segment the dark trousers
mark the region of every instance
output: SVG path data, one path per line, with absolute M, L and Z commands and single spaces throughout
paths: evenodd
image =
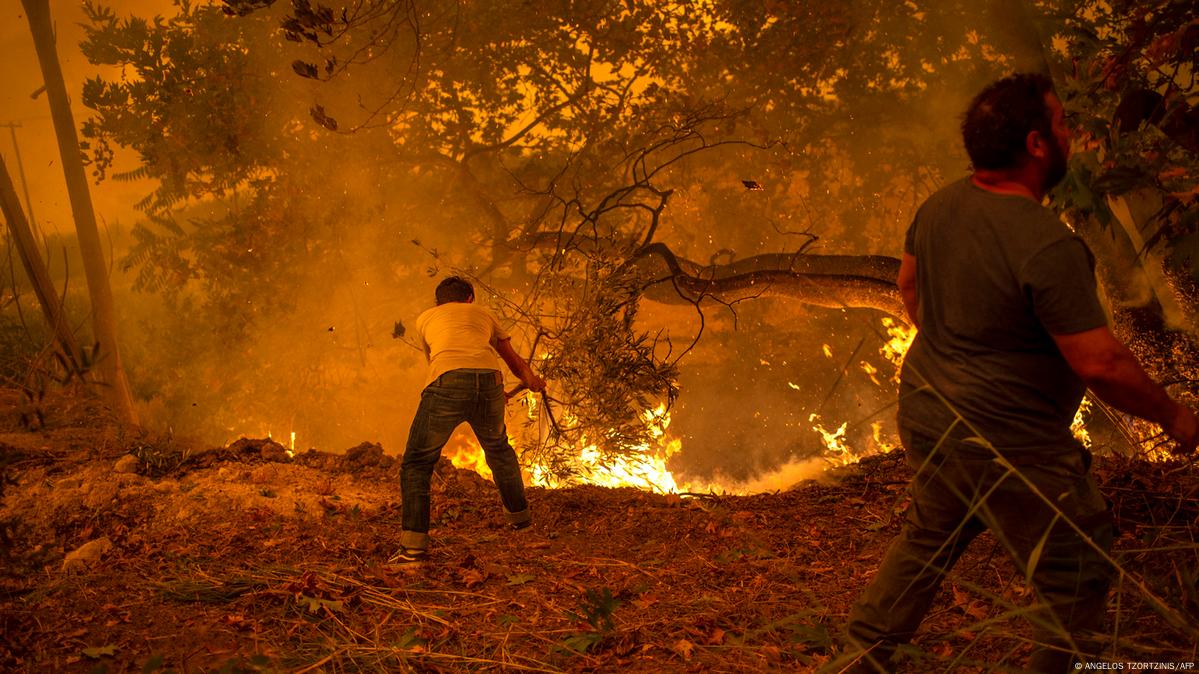
M 485 454 L 486 461 L 493 474 L 509 522 L 515 524 L 526 522 L 530 519 L 518 459 L 508 440 L 504 419 L 505 398 L 500 372 L 493 370 L 458 369 L 442 374 L 422 391 L 421 400 L 410 430 L 401 470 L 403 547 L 427 548 L 430 517 L 430 481 L 442 449 L 458 426 L 464 422 L 469 424 Z
M 1026 671 L 1060 674 L 1075 671 L 1071 665 L 1077 654 L 1088 654 L 1093 648 L 1086 635 L 1101 626 L 1112 572 L 1102 553 L 1110 550 L 1114 531 L 1109 511 L 1089 470 L 1090 456 L 1081 448 L 1030 460 L 1011 458 L 1012 469 L 981 448 L 958 451 L 937 446 L 937 439 L 904 432 L 907 459 L 916 471 L 910 487 L 911 500 L 901 531 L 887 551 L 876 575 L 851 609 L 848 630 L 851 642 L 864 652 L 863 661 L 878 671 L 889 671 L 889 662 L 898 644 L 909 642 L 926 614 L 945 575 L 976 536 L 988 527 L 1014 560 L 1019 571 L 1031 578 L 1037 601 L 1024 615 L 1033 625 L 1036 644 Z M 1082 536 L 1066 520 L 1082 531 Z

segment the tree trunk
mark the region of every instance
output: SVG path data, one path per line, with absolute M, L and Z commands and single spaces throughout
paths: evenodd
M 806 304 L 831 308 L 871 308 L 887 313 L 906 325 L 908 320 L 896 282 L 900 261 L 893 257 L 874 255 L 823 255 L 803 253 L 767 253 L 719 264 L 702 264 L 677 256 L 665 243 L 655 242 L 643 246 L 631 255 L 625 264 L 636 268 L 651 279 L 643 294 L 646 299 L 665 304 L 693 304 L 706 301 L 729 304 L 762 297 L 786 297 Z M 596 239 L 542 232 L 520 238 L 514 248 L 527 252 L 536 249 L 569 249 L 588 253 L 601 246 Z
M 767 253 L 719 264 L 703 264 L 677 256 L 668 246 L 657 242 L 643 246 L 630 256 L 626 264 L 636 267 L 651 279 L 643 294 L 647 300 L 668 304 L 712 302 L 729 304 L 762 297 L 782 297 L 812 305 L 833 308 L 871 308 L 888 314 L 906 324 L 908 320 L 896 282 L 900 260 L 886 256 L 822 255 L 802 253 Z M 1168 283 L 1150 284 L 1135 247 L 1120 223 L 1103 229 L 1095 218 L 1074 212 L 1071 223 L 1095 254 L 1098 282 L 1114 312 L 1113 330 L 1137 355 L 1156 379 L 1171 382 L 1186 379 L 1177 369 L 1180 364 L 1194 362 L 1199 353 L 1189 331 L 1170 328 L 1165 319 L 1161 294 L 1173 292 Z M 551 232 L 542 232 L 518 239 L 516 248 L 527 252 L 536 249 L 568 249 L 588 253 L 601 246 L 595 239 Z M 1168 305 L 1177 305 L 1173 295 Z
M 664 303 L 699 302 L 708 299 L 727 304 L 767 296 L 786 297 L 811 305 L 833 308 L 871 308 L 885 312 L 906 324 L 907 319 L 896 282 L 900 260 L 884 256 L 858 256 L 795 254 L 763 254 L 724 264 L 701 265 L 676 256 L 665 244 L 656 243 L 643 247 L 632 262 L 654 276 L 655 283 L 644 292 L 647 299 Z
M 74 374 L 83 376 L 82 361 L 79 348 L 65 315 L 45 264 L 38 250 L 36 240 L 22 210 L 4 161 L 0 158 L 0 207 L 6 220 L 23 265 L 48 322 L 61 348 L 67 368 Z
M 107 398 L 114 411 L 123 422 L 136 425 L 137 419 L 129 386 L 122 366 L 118 345 L 115 312 L 104 256 L 70 105 L 55 45 L 55 39 L 48 0 L 22 0 L 42 70 L 81 251 L 91 302 L 94 334 L 100 348 L 97 363 L 100 374 L 107 386 Z

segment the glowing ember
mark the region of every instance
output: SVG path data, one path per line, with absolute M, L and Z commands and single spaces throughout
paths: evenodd
M 879 370 L 866 361 L 861 361 L 860 364 L 861 369 L 863 370 L 875 385 L 882 386 L 882 384 L 876 375 L 878 374 Z

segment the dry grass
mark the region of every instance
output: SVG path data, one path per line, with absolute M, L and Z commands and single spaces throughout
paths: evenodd
M 842 470 L 834 483 L 757 496 L 683 498 L 593 487 L 530 491 L 537 524 L 517 534 L 505 529 L 493 487 L 471 473 L 443 468 L 435 481 L 435 544 L 430 565 L 416 574 L 400 574 L 383 565 L 399 533 L 398 491 L 395 465 L 347 466 L 323 459 L 308 466 L 274 464 L 243 450 L 161 479 L 126 475 L 110 500 L 97 499 L 93 488 L 125 448 L 112 430 L 52 413 L 47 434 L 5 433 L 6 452 L 18 452 L 2 515 L 14 524 L 0 583 L 0 667 L 8 671 L 282 671 L 309 672 L 389 671 L 813 671 L 835 659 L 847 608 L 870 576 L 900 521 L 909 471 L 898 452 Z M 1196 517 L 1199 512 L 1199 482 L 1192 468 L 1107 459 L 1096 466 L 1122 530 L 1113 556 L 1126 574 L 1109 607 L 1112 661 L 1195 661 L 1194 644 L 1148 597 L 1195 624 Z M 1020 615 L 1029 593 L 994 539 L 984 535 L 956 567 L 917 639 L 905 671 L 1018 671 L 1030 647 Z M 58 571 L 65 553 L 103 535 L 115 548 L 85 575 L 65 575 Z

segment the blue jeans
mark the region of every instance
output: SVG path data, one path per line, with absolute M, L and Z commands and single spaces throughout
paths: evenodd
M 508 440 L 504 419 L 505 396 L 500 372 L 488 369 L 456 369 L 443 374 L 422 390 L 420 403 L 412 424 L 402 462 L 401 477 L 403 530 L 400 542 L 404 547 L 422 549 L 427 548 L 430 517 L 430 481 L 442 449 L 458 426 L 464 421 L 469 424 L 485 454 L 485 459 L 493 474 L 509 524 L 521 524 L 529 521 L 530 517 L 518 460 Z

